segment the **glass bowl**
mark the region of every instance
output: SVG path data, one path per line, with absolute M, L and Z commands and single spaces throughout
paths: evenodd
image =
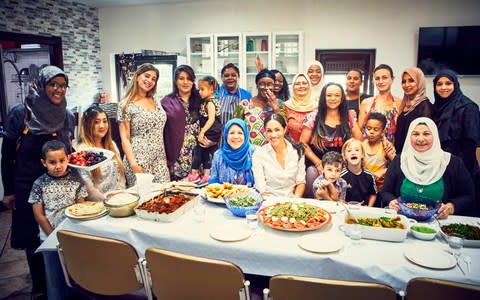
M 252 210 L 257 211 L 260 207 L 264 199 L 258 192 L 252 191 L 240 193 L 225 197 L 224 201 L 227 207 L 232 213 L 234 215 L 240 217 L 245 217 L 246 212 Z M 245 202 L 246 206 L 240 205 L 236 205 L 231 202 L 240 202 Z M 246 205 L 250 201 L 254 203 L 251 205 Z
M 404 195 L 399 197 L 398 200 L 399 206 L 402 214 L 409 218 L 419 221 L 425 221 L 430 219 L 436 214 L 438 210 L 441 205 L 441 201 L 435 200 L 430 198 L 419 196 Z
M 126 217 L 134 214 L 134 208 L 138 205 L 140 197 L 139 194 L 129 192 L 121 190 L 116 191 L 111 191 L 104 194 L 105 199 L 104 204 L 109 212 L 110 216 L 115 217 Z

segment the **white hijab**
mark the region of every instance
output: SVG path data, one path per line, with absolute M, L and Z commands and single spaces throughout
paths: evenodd
M 323 88 L 325 74 L 324 73 L 324 68 L 322 64 L 318 61 L 316 60 L 312 60 L 307 66 L 306 71 L 307 76 L 308 74 L 308 69 L 313 65 L 319 66 L 322 75 L 321 79 L 319 83 L 315 85 L 312 84 L 311 86 L 312 92 L 312 96 L 317 102 L 318 103 L 321 92 L 322 86 Z
M 425 117 L 421 117 L 414 120 L 410 123 L 403 150 L 402 149 L 400 166 L 402 171 L 407 179 L 416 184 L 427 185 L 431 184 L 439 180 L 443 175 L 450 160 L 451 154 L 442 150 L 439 138 L 438 130 L 435 124 L 431 119 Z M 424 124 L 431 130 L 433 137 L 433 143 L 431 148 L 424 152 L 419 152 L 415 150 L 411 144 L 411 139 L 410 139 L 413 129 L 420 124 Z

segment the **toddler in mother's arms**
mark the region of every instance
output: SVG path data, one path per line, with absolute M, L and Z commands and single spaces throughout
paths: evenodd
M 340 175 L 344 165 L 344 162 L 341 154 L 337 152 L 331 151 L 324 154 L 322 158 L 323 173 L 314 180 L 313 185 L 313 190 L 315 199 L 326 200 L 341 201 L 345 201 L 346 190 L 348 185 L 346 181 L 340 177 Z

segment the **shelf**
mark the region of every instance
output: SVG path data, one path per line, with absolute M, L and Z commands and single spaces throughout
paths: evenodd
M 249 55 L 263 54 L 267 54 L 270 52 L 266 51 L 247 51 L 246 54 Z
M 202 56 L 209 59 L 211 58 L 210 55 L 210 53 L 192 53 L 189 55 L 194 56 Z

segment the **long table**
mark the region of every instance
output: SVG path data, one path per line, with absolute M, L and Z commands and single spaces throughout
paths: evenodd
M 278 274 L 291 274 L 336 279 L 374 282 L 386 284 L 398 291 L 405 290 L 408 280 L 417 277 L 429 277 L 480 285 L 480 248 L 463 248 L 462 253 L 472 258 L 471 272 L 464 275 L 457 266 L 447 270 L 428 269 L 412 263 L 403 254 L 408 247 L 427 247 L 448 249 L 448 245 L 438 234 L 434 241 L 421 241 L 409 235 L 404 242 L 389 242 L 363 239 L 357 244 L 352 245 L 350 241 L 338 227 L 344 222 L 344 212 L 339 211 L 332 215 L 332 223 L 315 231 L 303 232 L 288 232 L 272 229 L 262 225 L 247 239 L 234 242 L 222 242 L 210 238 L 210 231 L 221 226 L 227 226 L 233 230 L 247 226 L 244 218 L 235 217 L 224 205 L 211 203 L 202 198 L 198 200 L 206 209 L 205 222 L 200 222 L 195 218 L 194 211 L 190 210 L 173 222 L 165 223 L 142 219 L 136 216 L 124 218 L 115 218 L 108 216 L 92 220 L 82 221 L 65 219 L 40 247 L 37 251 L 54 251 L 57 243 L 56 231 L 62 229 L 123 240 L 133 245 L 140 257 L 144 257 L 145 250 L 150 247 L 157 247 L 193 255 L 230 261 L 236 264 L 246 273 L 270 276 Z M 304 235 L 315 235 L 324 240 L 331 238 L 341 239 L 346 244 L 340 251 L 324 254 L 308 252 L 299 247 L 298 242 Z M 479 219 L 460 216 L 450 216 L 449 220 L 478 225 Z M 382 209 L 361 207 L 361 209 L 369 212 Z M 319 205 L 325 204 L 327 209 L 331 209 L 331 203 L 322 203 Z M 462 269 L 467 270 L 464 263 Z

